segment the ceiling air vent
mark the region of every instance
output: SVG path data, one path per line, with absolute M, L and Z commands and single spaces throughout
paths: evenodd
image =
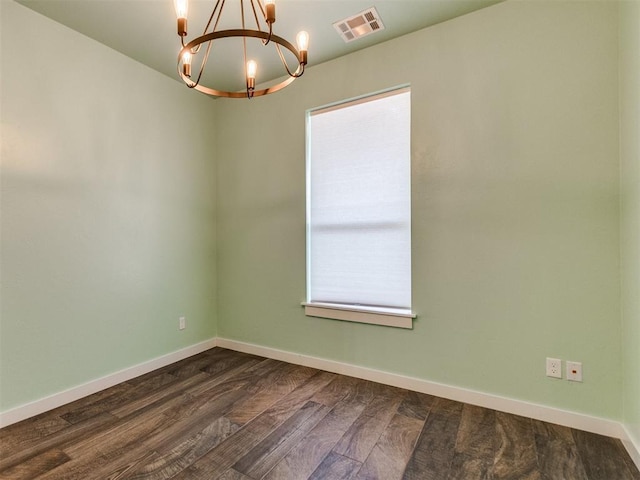
M 385 28 L 376 9 L 372 7 L 351 17 L 334 23 L 333 25 L 343 39 L 347 43 Z

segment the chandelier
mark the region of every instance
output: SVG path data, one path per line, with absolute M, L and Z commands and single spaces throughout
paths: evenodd
M 276 20 L 275 0 L 239 0 L 241 28 L 218 30 L 226 0 L 216 0 L 210 16 L 202 34 L 190 41 L 186 42 L 187 26 L 188 0 L 174 0 L 177 17 L 177 32 L 181 40 L 182 47 L 178 56 L 178 73 L 187 86 L 206 94 L 219 97 L 240 98 L 250 98 L 276 92 L 287 86 L 303 74 L 306 64 L 309 35 L 302 30 L 297 36 L 297 48 L 287 40 L 273 33 L 273 25 Z M 215 39 L 236 37 L 242 40 L 242 55 L 246 89 L 239 91 L 230 91 L 203 86 L 201 82 Z M 247 58 L 247 42 L 249 38 L 258 39 L 264 46 L 273 45 L 287 74 L 286 78 L 281 82 L 264 89 L 256 89 L 257 61 Z M 296 68 L 290 68 L 283 52 L 283 48 L 289 51 L 297 60 Z M 197 57 L 200 65 L 192 70 L 192 64 Z M 255 20 L 255 29 L 251 20 Z M 247 28 L 248 22 L 253 28 Z

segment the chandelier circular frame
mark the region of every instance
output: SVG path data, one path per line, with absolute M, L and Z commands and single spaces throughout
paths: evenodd
M 187 43 L 179 52 L 177 66 L 179 75 L 187 86 L 206 94 L 219 97 L 236 98 L 247 98 L 247 90 L 237 91 L 231 91 L 219 90 L 202 85 L 190 79 L 181 69 L 183 55 L 188 52 L 190 53 L 200 45 L 207 42 L 211 42 L 217 39 L 235 37 L 246 38 L 248 37 L 261 39 L 267 42 L 271 41 L 277 44 L 276 48 L 280 45 L 288 50 L 298 59 L 300 59 L 300 54 L 296 47 L 285 39 L 269 32 L 247 29 L 229 29 L 227 30 L 215 31 L 196 38 Z M 304 66 L 299 60 L 297 70 L 287 78 L 281 82 L 268 88 L 253 91 L 252 96 L 261 96 L 276 92 L 284 88 L 290 84 L 304 72 Z

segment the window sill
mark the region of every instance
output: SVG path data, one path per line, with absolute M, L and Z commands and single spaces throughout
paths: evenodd
M 409 311 L 397 309 L 391 309 L 371 307 L 348 306 L 319 303 L 303 303 L 306 316 L 316 317 L 347 321 L 402 328 L 409 329 L 413 329 L 413 320 L 417 316 Z

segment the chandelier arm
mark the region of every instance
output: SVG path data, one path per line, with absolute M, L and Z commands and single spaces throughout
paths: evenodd
M 243 43 L 243 64 L 245 71 L 245 76 L 246 94 L 248 99 L 252 99 L 252 90 L 250 86 L 249 81 L 247 69 L 248 69 L 247 60 L 247 50 L 246 41 L 247 37 L 243 35 L 242 39 Z M 241 21 L 242 29 L 245 30 L 245 28 L 244 0 L 240 0 L 241 14 Z M 252 6 L 253 8 L 253 0 L 250 0 Z
M 252 9 L 256 24 L 256 29 L 260 31 L 262 31 L 262 30 L 260 26 L 255 5 L 253 0 L 250 1 Z
M 246 92 L 247 98 L 251 99 L 253 96 L 253 92 L 254 88 L 250 85 L 249 80 L 247 69 L 248 69 L 247 60 L 246 37 L 243 37 L 243 57 L 244 63 L 243 63 L 245 70 L 245 76 Z
M 217 26 L 224 6 L 225 0 L 222 0 L 222 4 L 221 7 L 220 5 L 221 1 L 221 0 L 217 0 L 211 15 L 207 23 L 203 32 L 203 35 L 206 34 L 218 8 L 220 6 L 220 9 L 217 19 L 214 25 L 214 31 Z
M 202 75 L 207 63 L 212 45 L 212 41 L 207 42 L 207 48 L 203 58 L 197 79 L 195 83 L 194 87 L 198 85 L 199 85 Z
M 264 7 L 262 3 L 262 0 L 256 0 L 258 1 L 258 5 L 263 16 L 264 17 L 266 18 L 267 15 Z
M 213 19 L 221 1 L 221 0 L 217 0 L 211 15 L 204 29 L 203 34 L 204 35 L 206 34 L 209 27 Z M 196 54 L 200 51 L 202 44 L 199 44 L 191 50 L 191 54 Z M 222 7 L 224 6 L 225 0 L 222 1 L 222 6 L 218 15 L 217 20 L 214 26 L 214 31 L 219 21 L 222 11 Z M 184 39 L 182 42 L 183 47 L 185 46 Z
M 270 43 L 273 31 L 272 30 L 272 25 L 273 24 L 269 23 L 269 35 L 267 39 L 265 40 L 263 40 L 263 45 L 265 46 L 269 44 Z
M 289 76 L 296 78 L 299 78 L 304 72 L 304 65 L 299 62 L 296 71 L 292 73 L 281 50 L 280 45 L 276 43 L 276 49 L 281 61 Z
M 256 25 L 256 30 L 262 31 L 258 17 L 258 15 L 255 7 L 254 0 L 250 0 L 253 12 Z M 270 42 L 273 31 L 272 27 L 272 23 L 266 21 L 269 28 L 269 35 L 266 40 L 262 39 L 263 45 L 267 46 Z M 258 0 L 258 5 L 260 8 L 262 14 L 266 20 L 266 15 L 261 3 L 260 0 Z

